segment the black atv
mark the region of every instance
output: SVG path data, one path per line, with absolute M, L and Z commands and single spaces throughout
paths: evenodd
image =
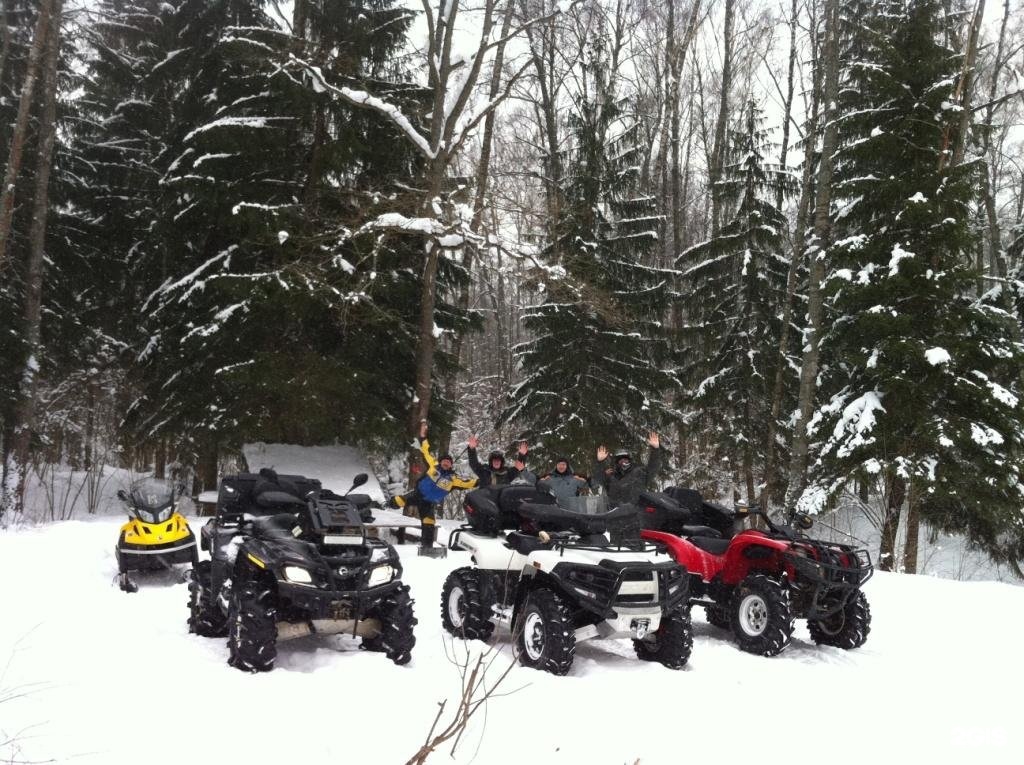
M 368 480 L 366 474 L 357 475 L 350 490 L 343 496 L 322 489 L 320 482 L 298 475 L 279 475 L 265 468 L 258 475 L 242 474 L 223 477 L 220 485 L 216 514 L 201 530 L 200 547 L 210 552 L 211 560 L 198 563 L 190 580 L 189 632 L 209 637 L 228 636 L 229 664 L 245 671 L 270 671 L 274 666 L 277 642 L 312 634 L 350 634 L 361 637 L 362 649 L 384 652 L 396 665 L 410 661 L 416 621 L 408 586 L 401 582 L 402 567 L 396 550 L 384 541 L 368 537 L 362 520 L 370 505 L 370 497 L 350 493 Z

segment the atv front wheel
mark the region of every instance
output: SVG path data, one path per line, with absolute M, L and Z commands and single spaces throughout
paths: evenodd
M 794 627 L 794 623 L 788 590 L 780 583 L 760 574 L 751 574 L 741 581 L 733 593 L 731 612 L 731 626 L 739 647 L 745 651 L 764 656 L 775 656 L 789 644 Z
M 360 647 L 365 650 L 382 651 L 395 665 L 404 665 L 411 660 L 411 652 L 415 644 L 414 627 L 418 622 L 414 615 L 412 599 L 409 594 L 409 586 L 402 584 L 368 613 L 367 618 L 377 618 L 380 622 L 380 634 L 371 638 L 363 638 Z
M 229 664 L 239 669 L 252 672 L 272 671 L 276 656 L 277 629 L 276 624 L 276 611 L 272 589 L 258 582 L 248 582 L 232 592 L 228 626 Z
M 491 609 L 494 599 L 487 575 L 469 567 L 464 567 L 451 572 L 444 584 L 441 597 L 441 611 L 442 623 L 446 631 L 455 636 L 467 639 L 489 640 L 496 626 L 490 621 Z
M 203 561 L 196 564 L 189 582 L 189 603 L 190 615 L 188 621 L 189 632 L 205 637 L 223 637 L 228 634 L 227 619 L 218 605 L 215 595 L 212 590 L 212 565 L 210 561 Z
M 566 675 L 571 668 L 575 647 L 575 636 L 569 609 L 564 599 L 552 590 L 542 587 L 532 591 L 516 621 L 515 636 L 519 661 L 524 666 L 550 672 L 556 675 Z
M 704 607 L 707 621 L 711 625 L 718 628 L 727 630 L 731 629 L 731 622 L 729 610 L 723 606 L 715 605 L 708 605 Z
M 693 641 L 690 608 L 680 607 L 664 615 L 657 630 L 643 639 L 633 639 L 633 645 L 638 658 L 644 661 L 657 661 L 670 669 L 680 669 L 685 666 L 692 651 Z
M 844 608 L 826 619 L 807 622 L 811 637 L 817 644 L 837 647 L 846 650 L 857 648 L 865 643 L 870 631 L 871 615 L 867 599 L 863 592 L 858 592 L 856 597 L 851 599 Z

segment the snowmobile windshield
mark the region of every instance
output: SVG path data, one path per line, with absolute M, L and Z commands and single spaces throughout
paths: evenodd
M 169 520 L 174 510 L 174 485 L 169 481 L 161 479 L 149 478 L 136 482 L 132 487 L 130 497 L 133 510 L 141 520 L 147 523 L 159 523 Z

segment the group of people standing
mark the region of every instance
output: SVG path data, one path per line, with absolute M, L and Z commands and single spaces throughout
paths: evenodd
M 539 477 L 525 465 L 529 452 L 526 441 L 519 441 L 512 465 L 507 464 L 505 454 L 500 450 L 491 450 L 482 464 L 478 455 L 479 441 L 474 434 L 467 441 L 468 460 L 475 477 L 464 478 L 456 474 L 453 455 L 446 453 L 435 458 L 431 452 L 427 434 L 427 422 L 422 422 L 419 435 L 419 447 L 427 466 L 427 471 L 417 482 L 414 490 L 391 499 L 392 506 L 407 509 L 417 507 L 422 526 L 421 545 L 432 547 L 436 537 L 436 519 L 438 508 L 451 491 L 508 485 L 516 481 L 524 481 L 550 493 L 558 499 L 563 500 L 593 492 L 604 492 L 612 506 L 635 502 L 663 465 L 664 453 L 658 433 L 649 433 L 650 456 L 646 465 L 635 465 L 629 450 L 620 450 L 611 455 L 605 445 L 598 446 L 592 473 L 589 478 L 574 472 L 570 460 L 561 456 L 556 458 L 551 470 Z

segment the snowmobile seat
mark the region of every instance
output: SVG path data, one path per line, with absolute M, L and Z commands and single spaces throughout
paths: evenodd
M 724 555 L 730 544 L 730 540 L 697 536 L 688 539 L 694 546 L 706 552 L 716 555 Z
M 699 513 L 704 500 L 700 492 L 691 488 L 680 486 L 673 486 L 665 489 L 664 494 L 671 498 L 682 508 L 688 510 L 692 513 Z

